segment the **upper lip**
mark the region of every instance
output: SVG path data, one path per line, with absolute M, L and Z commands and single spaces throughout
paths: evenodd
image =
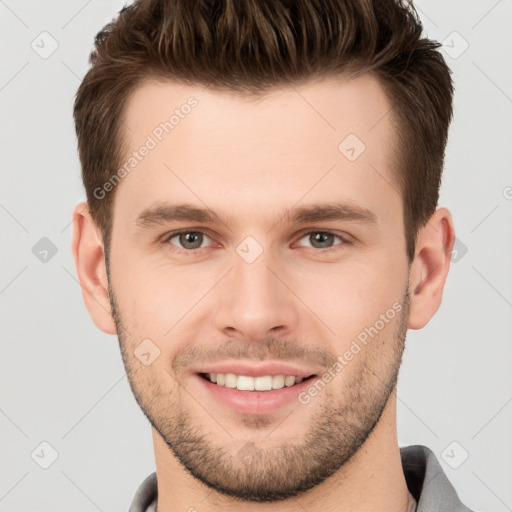
M 260 365 L 256 365 L 240 361 L 241 362 L 222 363 L 211 365 L 207 365 L 197 370 L 196 373 L 219 373 L 223 374 L 232 373 L 238 375 L 257 377 L 262 376 L 271 376 L 280 375 L 301 377 L 305 378 L 319 373 L 316 369 L 309 370 L 292 365 L 278 362 L 268 362 Z

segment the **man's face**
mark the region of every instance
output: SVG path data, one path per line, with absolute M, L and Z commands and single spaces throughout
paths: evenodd
M 109 290 L 125 367 L 137 402 L 168 448 L 192 475 L 219 492 L 253 501 L 269 501 L 291 497 L 324 481 L 353 456 L 373 431 L 395 387 L 405 341 L 408 312 L 408 273 L 401 197 L 392 173 L 392 155 L 397 151 L 388 102 L 378 83 L 367 75 L 350 82 L 335 79 L 277 90 L 256 101 L 190 86 L 155 81 L 142 86 L 130 97 L 125 114 L 127 159 L 145 143 L 149 148 L 115 190 L 112 242 L 109 258 Z M 270 391 L 239 391 L 207 382 L 202 374 L 211 366 L 224 364 L 236 374 L 247 375 L 241 365 L 259 367 L 271 362 L 290 365 L 304 376 L 317 375 L 292 386 Z M 295 218 L 297 208 L 344 204 L 346 216 L 313 219 Z M 214 211 L 221 220 L 176 220 L 168 209 L 180 204 Z M 236 394 L 257 401 L 235 406 L 228 399 Z M 166 133 L 159 124 L 168 120 L 178 108 L 173 129 Z M 191 96 L 197 103 L 192 108 L 181 108 Z M 267 369 L 262 375 L 282 373 Z

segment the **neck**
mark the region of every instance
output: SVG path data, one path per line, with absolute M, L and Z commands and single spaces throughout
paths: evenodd
M 336 473 L 319 485 L 296 497 L 271 503 L 242 502 L 214 491 L 196 479 L 186 471 L 157 432 L 153 430 L 156 469 L 158 478 L 158 512 L 176 512 L 181 511 L 198 512 L 217 512 L 234 509 L 244 512 L 292 512 L 299 508 L 312 512 L 364 512 L 371 510 L 382 512 L 406 512 L 408 507 L 408 490 L 402 467 L 396 429 L 396 396 L 393 391 L 378 423 L 373 432 L 352 458 Z

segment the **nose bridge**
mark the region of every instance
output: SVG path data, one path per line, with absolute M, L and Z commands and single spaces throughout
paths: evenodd
M 280 276 L 282 267 L 277 257 L 270 249 L 262 247 L 250 236 L 237 247 L 232 259 L 233 267 L 220 291 L 216 322 L 219 329 L 230 332 L 235 330 L 247 338 L 262 338 L 272 329 L 278 329 L 288 331 L 295 326 L 298 318 L 294 296 L 285 284 L 286 276 Z

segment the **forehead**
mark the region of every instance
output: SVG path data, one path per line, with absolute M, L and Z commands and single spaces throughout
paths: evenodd
M 179 123 L 190 113 L 196 114 L 185 123 L 197 131 L 197 136 L 206 135 L 213 137 L 215 127 L 232 128 L 230 135 L 240 139 L 247 139 L 247 133 L 275 135 L 285 132 L 297 140 L 306 133 L 318 129 L 324 134 L 330 134 L 335 141 L 350 129 L 364 142 L 373 140 L 372 132 L 379 125 L 376 136 L 390 135 L 390 117 L 391 105 L 381 85 L 373 75 L 365 74 L 349 80 L 342 77 L 332 77 L 303 83 L 271 88 L 257 95 L 227 91 L 219 91 L 200 85 L 186 85 L 162 79 L 150 79 L 138 85 L 128 98 L 125 106 L 123 120 L 127 128 L 126 139 L 133 143 L 140 131 L 151 133 L 162 123 L 171 120 L 172 129 L 177 136 Z M 297 120 L 308 121 L 307 124 L 296 125 Z M 187 103 L 198 103 L 194 108 L 188 108 Z
M 150 148 L 142 158 L 138 155 L 137 160 L 118 187 L 119 201 L 136 214 L 153 202 L 171 201 L 196 205 L 229 212 L 236 208 L 242 210 L 249 204 L 258 205 L 253 214 L 267 210 L 279 211 L 300 201 L 310 202 L 347 200 L 368 207 L 370 202 L 381 201 L 383 209 L 390 196 L 399 193 L 392 174 L 396 145 L 396 138 L 390 115 L 391 106 L 379 82 L 369 74 L 348 81 L 340 78 L 275 88 L 258 97 L 215 91 L 202 86 L 184 85 L 162 80 L 143 83 L 129 97 L 124 112 L 125 163 L 144 146 Z

